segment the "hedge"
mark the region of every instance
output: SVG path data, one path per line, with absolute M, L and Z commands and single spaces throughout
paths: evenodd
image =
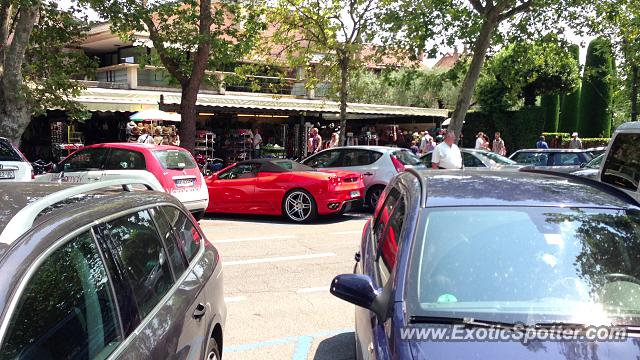
M 607 146 L 611 138 L 580 138 L 583 148 L 589 148 L 594 147 Z M 568 148 L 571 140 L 571 133 L 556 132 L 558 133 L 545 133 L 547 132 L 541 134 L 546 138 L 547 142 L 551 142 L 557 135 L 561 138 L 561 148 Z
M 558 131 L 565 131 L 569 132 L 578 131 L 579 107 L 581 88 L 579 85 L 574 92 L 562 95 L 561 104 L 560 116 L 559 120 Z M 573 44 L 569 46 L 569 51 L 576 60 L 579 60 L 579 53 L 580 49 L 578 45 Z
M 613 90 L 611 79 L 615 78 L 615 71 L 613 59 L 613 55 L 610 42 L 602 36 L 591 41 L 589 45 L 584 70 L 579 110 L 579 132 L 585 136 L 593 137 L 598 136 L 610 137 L 611 129 L 611 122 L 612 118 L 611 113 Z
M 471 111 L 467 114 L 463 130 L 463 147 L 468 147 L 473 148 L 475 144 L 475 135 L 481 131 L 487 134 L 491 141 L 493 141 L 495 131 L 500 131 L 509 155 L 510 154 L 522 148 L 535 148 L 536 141 L 543 130 L 544 122 L 544 110 L 539 107 L 528 107 L 518 111 L 512 111 L 493 113 L 488 113 L 480 111 Z

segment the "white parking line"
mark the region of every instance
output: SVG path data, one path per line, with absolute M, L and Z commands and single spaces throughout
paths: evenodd
M 247 300 L 247 297 L 245 296 L 234 296 L 230 297 L 225 297 L 224 300 L 226 303 L 237 302 Z
M 228 261 L 224 263 L 225 266 L 242 265 L 252 264 L 267 263 L 288 261 L 308 259 L 337 256 L 335 253 L 319 253 L 317 254 L 311 254 L 292 256 L 279 257 L 265 258 L 253 259 L 233 261 Z
M 269 240 L 292 239 L 297 237 L 293 235 L 292 235 L 285 235 L 281 236 L 272 236 L 256 237 L 236 238 L 221 240 L 217 240 L 219 241 L 213 240 L 214 244 L 226 243 L 241 242 L 256 241 L 265 240 Z
M 358 234 L 362 234 L 362 230 L 355 230 L 351 231 L 348 231 L 332 232 L 327 233 L 330 235 L 341 235 Z
M 327 286 L 321 286 L 323 287 L 318 287 L 302 288 L 297 290 L 296 293 L 300 294 L 302 293 L 306 293 L 325 292 L 329 293 L 329 287 Z

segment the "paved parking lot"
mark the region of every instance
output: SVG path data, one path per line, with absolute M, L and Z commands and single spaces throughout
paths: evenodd
M 332 296 L 327 289 L 335 274 L 352 272 L 354 264 L 354 253 L 358 247 L 363 227 L 368 215 L 355 213 L 340 217 L 322 218 L 316 224 L 296 225 L 279 218 L 246 216 L 213 216 L 201 221 L 201 225 L 208 238 L 212 240 L 221 252 L 224 261 L 225 293 L 228 309 L 228 316 L 224 337 L 224 359 L 274 359 L 283 360 L 326 359 L 337 360 L 354 358 L 354 307 Z

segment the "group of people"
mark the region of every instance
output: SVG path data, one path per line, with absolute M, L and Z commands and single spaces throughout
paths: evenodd
M 560 137 L 556 136 L 552 141 L 551 145 L 547 143 L 545 136 L 541 135 L 536 143 L 536 148 L 541 149 L 557 148 L 562 147 L 562 141 Z M 571 139 L 569 143 L 569 149 L 583 149 L 582 140 L 578 136 L 578 132 L 572 132 Z
M 436 146 L 444 141 L 446 133 L 445 130 L 439 130 L 434 138 L 432 137 L 428 131 L 424 131 L 420 133 L 414 133 L 414 138 L 411 142 L 409 149 L 416 155 L 423 155 L 432 152 L 436 147 Z
M 488 136 L 482 132 L 479 132 L 476 136 L 475 149 L 491 151 L 502 156 L 506 156 L 507 150 L 504 140 L 501 138 L 501 134 L 498 130 L 494 135 L 493 143 L 490 143 Z
M 309 137 L 307 143 L 307 151 L 308 155 L 312 155 L 324 149 L 328 148 L 332 148 L 340 146 L 339 141 L 339 136 L 338 132 L 333 132 L 330 139 L 328 143 L 323 148 L 323 141 L 321 136 L 319 133 L 319 129 L 314 127 L 310 130 Z
M 155 126 L 152 124 L 143 125 L 141 126 L 132 121 L 127 124 L 126 132 L 127 142 L 136 143 L 142 143 L 160 145 L 167 145 L 180 146 L 180 138 L 174 126 L 169 127 Z

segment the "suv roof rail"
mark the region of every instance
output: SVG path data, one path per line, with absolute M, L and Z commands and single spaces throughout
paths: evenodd
M 136 184 L 144 185 L 149 190 L 161 191 L 164 192 L 164 188 L 158 188 L 158 184 L 154 184 L 145 176 L 131 176 L 131 177 L 81 184 L 54 192 L 40 199 L 29 204 L 20 210 L 6 225 L 4 229 L 0 234 L 0 243 L 10 244 L 30 229 L 38 215 L 48 207 L 74 196 L 93 191 L 115 186 L 122 186 L 123 191 L 132 191 L 131 185 Z
M 535 173 L 554 176 L 572 180 L 583 184 L 595 187 L 603 192 L 621 199 L 634 205 L 640 208 L 640 202 L 626 192 L 615 187 L 597 180 L 575 175 L 568 173 L 564 173 L 547 170 L 533 169 L 521 168 L 519 172 Z
M 427 189 L 426 182 L 424 178 L 416 169 L 412 168 L 406 168 L 405 171 L 414 175 L 418 178 L 420 185 L 421 189 L 420 200 L 420 207 L 422 208 L 426 207 Z

